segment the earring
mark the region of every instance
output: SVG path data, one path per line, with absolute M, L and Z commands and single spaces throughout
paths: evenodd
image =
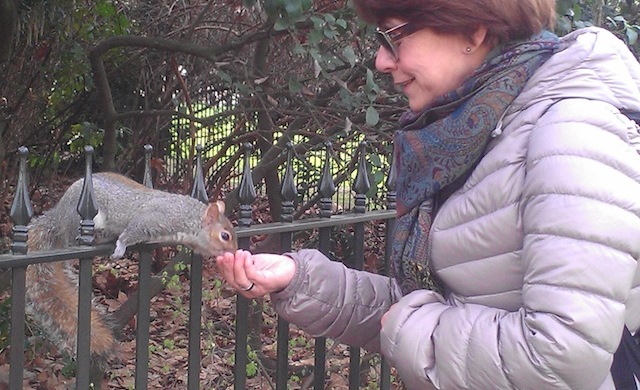
M 466 47 L 465 51 L 466 53 L 470 53 L 472 52 L 472 48 L 470 47 Z

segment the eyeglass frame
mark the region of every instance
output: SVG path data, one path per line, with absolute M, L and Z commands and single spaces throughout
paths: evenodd
M 426 27 L 420 23 L 407 21 L 386 30 L 383 30 L 377 27 L 375 33 L 377 42 L 386 50 L 391 54 L 395 61 L 398 61 L 399 57 L 398 46 L 396 42 L 403 38 L 408 36 Z

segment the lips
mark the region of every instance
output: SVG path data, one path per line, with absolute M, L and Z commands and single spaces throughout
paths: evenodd
M 403 92 L 406 87 L 413 81 L 413 79 L 402 82 L 399 82 L 394 84 L 395 88 L 397 92 Z

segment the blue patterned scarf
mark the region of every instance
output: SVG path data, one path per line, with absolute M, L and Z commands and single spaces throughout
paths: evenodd
M 443 287 L 431 272 L 428 255 L 428 238 L 434 212 L 434 202 L 437 195 L 464 180 L 483 155 L 491 134 L 501 117 L 532 75 L 553 53 L 558 46 L 558 37 L 546 31 L 529 39 L 500 48 L 457 89 L 441 97 L 420 113 L 407 112 L 400 120 L 401 129 L 396 132 L 394 139 L 397 175 L 397 219 L 395 225 L 391 255 L 391 270 L 405 294 L 417 289 L 429 289 L 443 293 Z

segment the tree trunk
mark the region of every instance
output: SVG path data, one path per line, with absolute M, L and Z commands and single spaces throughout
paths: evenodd
M 602 26 L 604 23 L 604 14 L 603 10 L 604 6 L 604 0 L 594 0 L 593 7 L 592 5 L 593 15 L 593 24 L 596 26 Z
M 265 155 L 270 149 L 274 147 L 274 141 L 273 137 L 274 131 L 273 125 L 267 108 L 268 100 L 265 96 L 262 100 L 263 109 L 258 112 L 258 119 L 257 124 L 260 137 L 258 137 L 257 144 L 261 157 Z M 265 180 L 266 192 L 268 199 L 272 217 L 274 221 L 279 219 L 281 212 L 281 204 L 280 183 L 277 171 L 272 169 L 265 172 L 264 178 Z M 266 73 L 265 71 L 269 47 L 269 38 L 257 42 L 254 57 L 254 70 L 257 75 L 261 76 Z
M 13 45 L 13 40 L 18 19 L 17 6 L 14 0 L 0 0 L 0 63 L 7 62 L 11 56 Z

